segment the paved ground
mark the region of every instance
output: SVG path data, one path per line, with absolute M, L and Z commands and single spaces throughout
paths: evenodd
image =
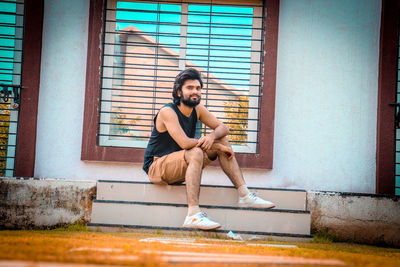
M 120 266 L 112 265 L 104 265 L 84 264 L 77 264 L 67 263 L 47 262 L 41 262 L 21 261 L 0 261 L 0 267 L 81 267 L 85 266 L 90 267 L 106 267 L 110 266 L 114 267 L 118 267 Z
M 368 246 L 340 243 L 334 243 L 330 240 L 315 240 L 311 242 L 300 242 L 252 241 L 229 240 L 224 238 L 216 239 L 188 236 L 167 235 L 160 233 L 155 234 L 135 233 L 112 233 L 92 232 L 84 230 L 59 229 L 46 231 L 0 231 L 0 267 L 36 267 L 127 266 L 159 266 L 163 267 L 192 265 L 197 267 L 226 266 L 279 266 L 283 265 L 296 266 L 400 266 L 400 249 Z

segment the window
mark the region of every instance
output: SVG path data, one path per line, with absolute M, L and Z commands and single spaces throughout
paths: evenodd
M 197 1 L 182 2 L 174 1 L 120 1 L 110 0 L 105 3 L 100 0 L 92 0 L 89 31 L 88 65 L 87 72 L 82 159 L 130 162 L 142 162 L 145 147 L 150 134 L 154 114 L 166 103 L 171 102 L 171 92 L 174 79 L 178 72 L 188 67 L 194 67 L 202 72 L 204 83 L 202 94 L 202 102 L 220 119 L 230 126 L 232 134 L 230 138 L 242 167 L 272 168 L 274 102 L 275 94 L 277 28 L 279 9 L 279 0 L 262 2 L 226 1 L 201 2 Z M 199 125 L 199 132 L 204 133 L 205 127 Z
M 0 1 L 0 93 L 0 176 L 15 176 L 15 162 L 19 111 L 22 68 L 23 34 L 24 22 L 24 1 L 19 2 L 7 0 L 8 1 Z
M 236 152 L 257 153 L 259 102 L 261 79 L 263 20 L 262 3 L 235 3 L 189 2 L 185 3 L 170 1 L 155 2 L 149 1 L 126 1 L 107 0 L 103 49 L 102 86 L 99 135 L 100 145 L 109 146 L 146 147 L 153 125 L 153 119 L 156 113 L 162 106 L 171 101 L 171 93 L 174 79 L 178 72 L 189 67 L 195 68 L 202 72 L 204 77 L 204 86 L 202 96 L 202 103 L 231 129 L 230 140 Z M 199 133 L 205 134 L 209 129 L 199 124 Z

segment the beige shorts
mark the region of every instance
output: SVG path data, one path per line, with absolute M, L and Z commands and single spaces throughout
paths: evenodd
M 151 183 L 158 184 L 176 184 L 181 183 L 185 181 L 185 177 L 186 171 L 188 166 L 184 157 L 185 153 L 185 150 L 181 150 L 161 157 L 154 157 L 153 163 L 149 166 L 148 176 Z M 213 160 L 209 159 L 206 153 L 203 153 L 204 156 L 203 161 L 203 168 L 210 164 Z

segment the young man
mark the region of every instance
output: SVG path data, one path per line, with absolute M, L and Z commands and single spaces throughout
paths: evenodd
M 172 94 L 174 102 L 162 107 L 154 119 L 154 126 L 145 155 L 143 168 L 148 175 L 151 182 L 157 184 L 172 184 L 185 182 L 186 186 L 188 206 L 188 212 L 183 227 L 207 230 L 219 228 L 220 224 L 209 219 L 199 208 L 199 197 L 202 169 L 218 157 L 222 168 L 239 192 L 239 205 L 246 207 L 272 208 L 276 206 L 271 202 L 264 200 L 249 192 L 231 147 L 226 137 L 229 132 L 228 128 L 201 104 L 201 90 L 203 86 L 201 75 L 197 70 L 190 68 L 179 73 L 175 80 Z M 196 122 L 199 120 L 213 130 L 209 135 L 203 136 L 199 139 L 195 139 Z

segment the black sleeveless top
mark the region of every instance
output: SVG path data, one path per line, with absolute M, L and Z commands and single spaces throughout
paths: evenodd
M 149 168 L 153 161 L 155 157 L 161 157 L 170 153 L 182 150 L 182 149 L 174 140 L 169 134 L 168 131 L 161 133 L 157 131 L 156 126 L 157 113 L 154 119 L 154 125 L 148 145 L 146 149 L 144 159 L 143 170 L 148 173 Z M 170 103 L 164 106 L 167 107 L 171 107 L 176 113 L 178 117 L 179 123 L 183 130 L 189 138 L 194 138 L 196 133 L 197 113 L 194 107 L 190 117 L 186 117 L 178 108 L 174 103 Z

